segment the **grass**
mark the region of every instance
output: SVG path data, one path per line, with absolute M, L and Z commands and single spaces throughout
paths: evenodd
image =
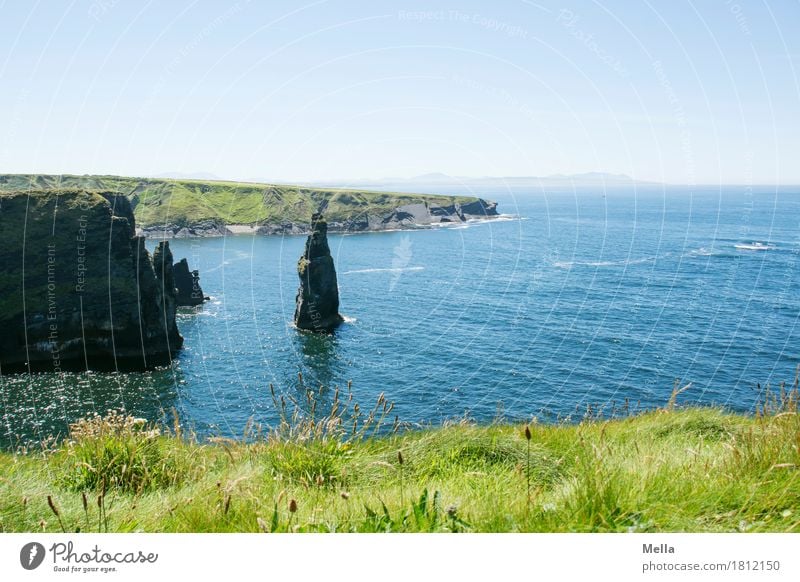
M 169 224 L 188 225 L 208 220 L 221 220 L 227 224 L 279 224 L 285 222 L 307 224 L 311 216 L 323 202 L 327 202 L 325 213 L 329 222 L 363 218 L 368 214 L 383 215 L 403 205 L 424 202 L 446 206 L 455 202 L 464 203 L 474 202 L 478 198 L 326 188 L 310 188 L 300 186 L 212 181 L 158 179 L 92 175 L 30 175 L 0 174 L 0 193 L 9 191 L 79 189 L 114 191 L 126 194 L 132 201 L 137 224 L 143 227 Z
M 717 408 L 679 407 L 674 399 L 663 409 L 615 419 L 588 419 L 576 424 L 541 425 L 455 423 L 425 430 L 404 431 L 383 396 L 370 411 L 360 409 L 349 394 L 310 392 L 303 406 L 274 395 L 284 421 L 266 434 L 251 425 L 241 441 L 218 439 L 200 444 L 176 426 L 168 431 L 116 413 L 75 423 L 68 441 L 41 450 L 0 454 L 0 530 L 4 532 L 57 531 L 186 532 L 800 532 L 800 421 L 796 386 L 768 395 L 755 416 L 733 414 Z

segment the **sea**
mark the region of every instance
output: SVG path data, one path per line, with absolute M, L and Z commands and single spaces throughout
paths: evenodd
M 148 372 L 112 372 L 16 374 L 0 376 L 0 446 L 7 448 L 65 436 L 70 421 L 114 409 L 171 426 L 175 419 L 199 437 L 243 438 L 253 426 L 272 428 L 281 418 L 270 391 L 301 403 L 306 390 L 316 389 L 322 402 L 349 385 L 354 399 L 367 411 L 381 394 L 395 405 L 392 414 L 407 426 L 433 426 L 465 419 L 482 423 L 509 420 L 574 423 L 587 415 L 612 416 L 665 406 L 677 386 L 677 403 L 716 406 L 751 414 L 767 391 L 794 382 L 800 358 L 800 188 L 744 187 L 646 187 L 477 190 L 473 194 L 499 201 L 500 218 L 452 226 L 379 233 L 330 234 L 329 240 L 336 267 L 345 324 L 331 336 L 300 332 L 291 325 L 298 282 L 296 266 L 306 237 L 236 235 L 223 238 L 177 239 L 169 242 L 176 260 L 183 257 L 200 272 L 202 288 L 211 299 L 200 308 L 181 308 L 177 320 L 186 345 L 173 365 Z

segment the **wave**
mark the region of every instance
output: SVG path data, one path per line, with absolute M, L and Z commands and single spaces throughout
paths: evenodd
M 743 252 L 738 249 L 729 247 L 721 248 L 716 248 L 701 247 L 689 250 L 682 255 L 684 258 L 688 258 L 711 257 L 720 259 L 731 258 L 735 258 Z
M 484 218 L 469 218 L 463 223 L 441 223 L 447 225 L 448 224 L 459 225 L 464 224 L 472 226 L 475 225 L 490 224 L 496 222 L 502 222 L 523 220 L 522 216 L 515 214 L 500 214 L 496 216 Z
M 446 229 L 466 229 L 474 226 L 487 225 L 497 222 L 503 222 L 525 220 L 518 215 L 514 214 L 501 214 L 497 216 L 481 218 L 470 218 L 462 222 L 444 222 L 434 223 L 427 225 L 423 225 L 413 230 L 435 229 L 439 228 Z
M 738 243 L 733 246 L 738 250 L 759 251 L 774 250 L 777 248 L 775 246 L 758 242 L 754 242 L 750 243 Z
M 349 271 L 342 273 L 342 275 L 357 274 L 365 273 L 388 272 L 422 271 L 426 267 L 418 266 L 413 267 L 384 268 L 374 268 L 354 270 Z
M 428 225 L 422 228 L 433 229 L 465 229 L 470 227 L 481 222 L 486 222 L 481 220 L 476 220 L 474 224 L 469 221 L 463 222 L 447 222 L 435 223 Z
M 630 265 L 642 264 L 655 261 L 657 257 L 642 257 L 642 258 L 614 260 L 596 261 L 556 261 L 552 263 L 554 267 L 564 269 L 570 269 L 574 267 L 626 267 Z
M 508 213 L 503 213 L 493 217 L 485 218 L 471 218 L 466 221 L 468 223 L 484 223 L 502 221 L 518 220 L 521 219 L 520 215 Z
M 689 257 L 698 256 L 713 256 L 720 253 L 719 252 L 705 247 L 699 247 L 701 248 L 691 250 L 683 256 Z

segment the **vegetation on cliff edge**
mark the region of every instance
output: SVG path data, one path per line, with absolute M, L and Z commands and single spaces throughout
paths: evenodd
M 372 433 L 391 413 L 391 405 L 381 398 L 372 411 L 357 410 L 349 399 L 335 397 L 333 410 L 314 420 L 315 395 L 310 395 L 311 413 L 295 414 L 267 435 L 248 427 L 243 441 L 219 439 L 199 444 L 176 426 L 171 432 L 119 414 L 76 422 L 69 439 L 44 451 L 0 455 L 0 531 L 227 532 L 558 532 L 722 532 L 800 532 L 800 426 L 796 392 L 776 398 L 752 417 L 710 408 L 676 408 L 673 401 L 664 409 L 612 420 L 588 419 L 578 424 L 476 425 L 464 421 L 434 429 L 403 432 L 397 426 L 382 436 Z M 275 401 L 286 412 L 286 401 Z
M 117 191 L 128 195 L 132 202 L 138 227 L 169 224 L 188 225 L 210 220 L 220 220 L 228 224 L 255 224 L 293 222 L 305 224 L 323 202 L 327 200 L 326 218 L 332 222 L 364 217 L 368 214 L 383 215 L 403 205 L 426 202 L 443 206 L 477 201 L 475 197 L 452 197 L 435 195 L 308 187 L 235 182 L 142 178 L 94 175 L 41 175 L 8 174 L 0 176 L 0 192 L 15 190 L 19 191 L 49 189 L 84 189 L 96 191 Z

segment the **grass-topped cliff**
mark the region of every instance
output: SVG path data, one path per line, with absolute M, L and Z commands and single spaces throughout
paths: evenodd
M 136 236 L 134 215 L 128 197 L 107 191 L 29 189 L 22 193 L 0 192 L 0 330 L 0 367 L 4 373 L 34 369 L 57 372 L 67 367 L 116 369 L 123 364 L 146 368 L 167 362 L 183 342 L 175 322 L 175 294 L 172 279 L 172 257 L 167 243 L 158 246 L 151 259 L 142 237 Z
M 0 455 L 0 531 L 227 532 L 513 532 L 526 531 L 629 532 L 799 532 L 800 528 L 800 422 L 795 395 L 753 417 L 710 408 L 668 408 L 614 420 L 591 419 L 575 425 L 499 424 L 484 426 L 462 423 L 431 429 L 374 436 L 371 429 L 392 410 L 385 400 L 355 425 L 340 412 L 316 420 L 287 422 L 269 436 L 248 430 L 249 443 L 222 439 L 203 444 L 123 416 L 98 417 L 73 425 L 71 439 L 46 451 Z
M 479 198 L 355 190 L 310 188 L 297 186 L 231 182 L 142 178 L 92 175 L 40 175 L 6 174 L 0 176 L 0 191 L 58 189 L 82 189 L 96 191 L 115 191 L 127 194 L 134 208 L 137 225 L 144 227 L 168 224 L 189 225 L 211 220 L 219 220 L 227 224 L 256 224 L 290 222 L 308 223 L 312 214 L 326 201 L 325 216 L 331 222 L 344 221 L 367 215 L 387 215 L 400 206 L 423 203 L 440 206 L 475 203 Z

